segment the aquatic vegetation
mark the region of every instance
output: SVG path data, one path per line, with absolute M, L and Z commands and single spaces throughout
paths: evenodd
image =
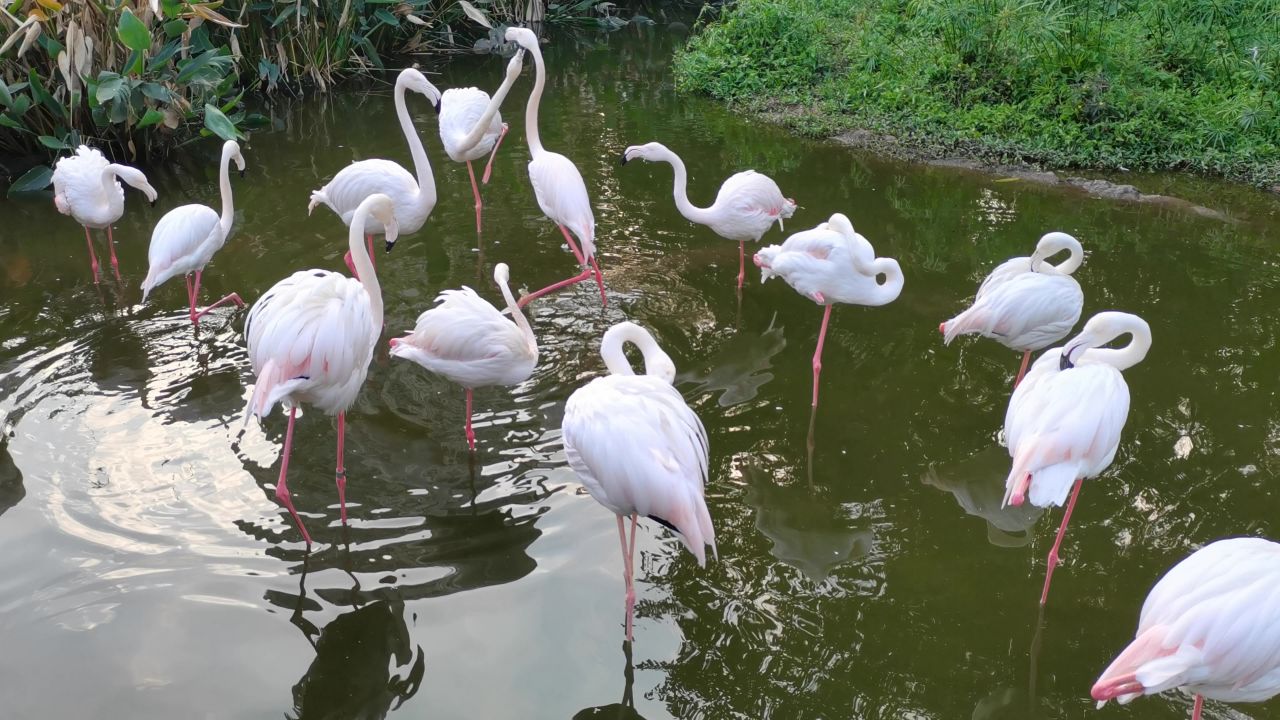
M 724 9 L 693 38 L 676 63 L 679 86 L 779 116 L 793 128 L 818 136 L 853 128 L 894 135 L 897 141 L 939 152 L 958 152 L 1007 160 L 1120 169 L 1182 169 L 1218 174 L 1262 184 L 1280 183 L 1280 7 L 1265 0 L 1230 0 L 1208 3 L 1191 0 L 1087 0 L 1069 3 L 1053 0 L 744 0 Z

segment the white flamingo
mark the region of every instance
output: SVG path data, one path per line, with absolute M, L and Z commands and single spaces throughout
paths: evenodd
M 144 304 L 152 290 L 169 279 L 181 275 L 186 275 L 190 317 L 193 324 L 198 324 L 200 318 L 216 307 L 231 301 L 242 308 L 245 304 L 237 293 L 231 293 L 197 313 L 196 308 L 203 270 L 217 250 L 223 246 L 231 230 L 234 218 L 233 198 L 229 177 L 229 165 L 233 158 L 242 177 L 245 170 L 245 163 L 238 144 L 234 141 L 226 141 L 222 149 L 219 178 L 222 207 L 221 215 L 208 206 L 195 204 L 181 206 L 167 212 L 159 221 L 153 231 L 148 254 L 149 270 L 142 284 Z M 195 275 L 193 288 L 191 275 L 194 271 Z
M 371 159 L 354 162 L 342 170 L 322 188 L 312 192 L 308 210 L 309 215 L 318 204 L 325 204 L 339 216 L 350 227 L 356 210 L 366 198 L 375 193 L 387 195 L 394 202 L 396 222 L 399 234 L 413 234 L 423 226 L 437 202 L 437 192 L 433 172 L 422 142 L 416 131 L 406 105 L 405 94 L 408 89 L 424 94 L 435 106 L 440 102 L 440 92 L 420 71 L 407 67 L 399 73 L 395 84 L 394 103 L 398 120 L 411 152 L 417 177 L 411 174 L 396 162 L 382 159 Z M 382 234 L 386 236 L 386 249 L 389 253 L 395 244 L 395 235 L 385 233 L 385 224 L 374 216 L 365 229 L 369 255 L 373 258 L 373 235 Z
M 538 126 L 538 115 L 541 97 L 545 87 L 546 74 L 537 36 L 527 28 L 509 27 L 504 39 L 518 44 L 533 57 L 535 65 L 535 82 L 526 107 L 526 136 L 532 158 L 528 165 L 529 175 L 539 207 L 559 228 L 580 265 L 585 268 L 582 273 L 539 290 L 520 299 L 521 306 L 545 294 L 588 279 L 594 274 L 603 304 L 607 305 L 604 285 L 595 255 L 595 226 L 593 213 L 584 180 L 573 162 L 563 155 L 546 150 L 541 144 Z M 582 241 L 581 251 L 570 234 L 570 230 Z
M 976 333 L 996 340 L 1010 349 L 1023 353 L 1022 363 L 1014 382 L 1015 388 L 1025 375 L 1032 352 L 1040 350 L 1066 337 L 1078 322 L 1083 308 L 1083 294 L 1078 282 L 1070 275 L 1082 265 L 1084 254 L 1080 244 L 1073 236 L 1060 232 L 1050 232 L 1041 237 L 1033 256 L 1012 258 L 1001 264 L 984 279 L 971 307 L 939 326 L 946 345 L 960 335 Z M 1068 258 L 1056 266 L 1046 260 L 1063 251 L 1069 252 Z
M 445 290 L 437 297 L 436 306 L 419 315 L 415 329 L 404 337 L 390 339 L 391 355 L 409 360 L 464 387 L 466 392 L 466 420 L 465 433 L 471 450 L 475 450 L 475 436 L 471 425 L 473 388 L 495 385 L 516 385 L 528 379 L 537 365 L 538 349 L 533 331 L 516 302 L 509 287 L 509 268 L 504 262 L 495 267 L 494 276 L 512 316 L 511 321 L 471 289 Z
M 1063 347 L 1050 349 L 1038 358 L 1011 396 L 1003 427 L 1013 465 L 1006 481 L 1005 504 L 1020 505 L 1027 499 L 1039 508 L 1066 504 L 1063 520 L 1049 556 L 1041 603 L 1045 604 L 1062 541 L 1084 479 L 1098 476 L 1110 465 L 1117 450 L 1129 407 L 1129 391 L 1122 372 L 1143 360 L 1152 344 L 1149 324 L 1135 315 L 1112 311 L 1097 314 L 1087 322 L 1081 332 Z M 1126 333 L 1132 336 L 1130 343 L 1120 350 L 1101 347 Z
M 762 282 L 773 276 L 779 276 L 800 294 L 825 307 L 821 328 L 812 364 L 814 374 L 812 407 L 817 408 L 822 354 L 826 333 L 834 303 L 842 303 L 869 306 L 882 306 L 895 300 L 903 289 L 904 279 L 899 263 L 892 258 L 876 258 L 874 249 L 866 238 L 856 232 L 847 216 L 836 212 L 827 222 L 788 237 L 781 246 L 773 245 L 761 249 L 752 259 L 762 272 Z
M 1123 705 L 1136 697 L 1181 688 L 1195 695 L 1192 720 L 1200 720 L 1205 698 L 1228 702 L 1262 702 L 1280 694 L 1280 544 L 1259 538 L 1231 538 L 1210 543 L 1175 565 L 1152 589 L 1143 606 L 1135 638 L 1104 672 L 1090 692 L 1100 707 L 1113 698 Z
M 90 229 L 106 228 L 112 268 L 119 280 L 118 261 L 114 248 L 112 225 L 121 218 L 124 208 L 124 192 L 117 178 L 142 191 L 149 201 L 154 204 L 158 194 L 140 170 L 124 165 L 109 163 L 99 150 L 80 144 L 74 155 L 58 160 L 52 177 L 55 206 L 60 213 L 71 216 L 84 228 L 95 283 L 99 283 L 99 264 L 94 251 Z
M 737 286 L 741 289 L 745 275 L 745 241 L 758 242 L 775 222 L 783 230 L 783 220 L 791 217 L 797 207 L 795 201 L 784 196 L 775 181 L 763 174 L 750 170 L 736 173 L 724 181 L 713 204 L 706 208 L 695 207 L 688 198 L 686 166 L 680 157 L 661 143 L 651 142 L 644 145 L 630 146 L 623 152 L 622 165 L 635 158 L 651 162 L 668 162 L 674 169 L 673 195 L 677 209 L 690 222 L 707 226 L 722 237 L 739 242 L 740 264 Z
M 491 98 L 487 93 L 475 87 L 453 88 L 444 91 L 440 101 L 439 134 L 446 153 L 453 161 L 466 163 L 475 201 L 476 223 L 477 233 L 481 232 L 482 203 L 472 162 L 489 155 L 481 183 L 488 184 L 494 160 L 499 147 L 510 126 L 502 121 L 499 108 L 521 72 L 524 51 L 521 47 L 508 64 L 505 79 Z
M 626 638 L 631 641 L 632 613 L 635 601 L 633 557 L 638 516 L 646 516 L 673 530 L 702 567 L 705 563 L 705 544 L 715 552 L 715 534 L 704 496 L 709 461 L 707 435 L 700 420 L 672 385 L 676 366 L 647 331 L 634 323 L 624 322 L 611 327 L 603 337 L 600 351 L 610 375 L 596 378 L 573 393 L 567 401 L 562 426 L 567 461 L 595 500 L 616 514 L 623 555 L 626 592 Z M 635 343 L 644 357 L 645 375 L 635 375 L 622 349 L 626 342 Z M 631 540 L 627 543 L 623 517 L 631 516 Z
M 363 199 L 350 221 L 349 248 L 359 279 L 324 270 L 304 270 L 278 282 L 251 307 L 244 331 L 256 380 L 246 414 L 265 417 L 278 402 L 290 411 L 280 474 L 275 493 L 293 517 L 309 548 L 311 540 L 293 505 L 286 481 L 297 407 L 304 402 L 337 417 L 336 482 L 340 501 L 342 522 L 346 523 L 344 450 L 345 412 L 354 402 L 365 379 L 383 323 L 383 304 L 380 286 L 362 236 L 371 221 L 379 223 L 389 242 L 394 242 L 397 232 L 394 200 L 380 192 Z

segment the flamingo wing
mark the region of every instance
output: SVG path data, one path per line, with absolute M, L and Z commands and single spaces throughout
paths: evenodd
M 489 153 L 501 132 L 502 121 L 499 113 L 494 115 L 480 142 L 469 148 L 462 148 L 459 143 L 469 135 L 481 118 L 491 99 L 488 93 L 473 87 L 448 89 L 443 93 L 440 104 L 439 131 L 442 142 L 450 158 L 457 162 L 479 159 Z
M 731 207 L 735 216 L 751 221 L 763 229 L 760 234 L 780 218 L 789 218 L 793 213 L 796 206 L 785 198 L 775 181 L 767 176 L 752 170 L 748 170 L 731 175 L 722 185 L 717 195 L 714 207 Z
M 1011 277 L 978 297 L 972 306 L 944 324 L 945 342 L 949 343 L 959 335 L 974 333 L 995 339 L 1015 350 L 1039 350 L 1065 337 L 1078 321 L 1083 307 L 1083 294 L 1077 282 L 1069 276 L 1027 272 Z
M 437 299 L 437 305 L 421 314 L 412 333 L 396 341 L 391 352 L 396 356 L 411 360 L 466 387 L 477 387 L 496 384 L 515 384 L 527 379 L 536 363 L 537 353 L 514 323 L 469 288 L 442 291 Z
M 996 267 L 983 281 L 979 288 L 975 300 L 982 298 L 987 292 L 1019 275 L 1031 272 L 1031 257 L 1016 257 L 1008 260 Z
M 585 182 L 576 166 L 566 157 L 557 153 L 543 152 L 528 164 L 530 178 L 538 204 L 546 216 L 558 224 L 565 226 L 576 234 L 583 245 L 582 249 L 588 259 L 594 255 L 594 218 Z
M 104 189 L 102 173 L 110 164 L 99 150 L 80 144 L 75 154 L 61 159 L 56 163 L 53 178 L 55 204 L 60 212 L 74 217 L 83 222 L 97 210 L 106 206 L 110 201 Z M 119 202 L 123 203 L 123 187 L 115 180 L 113 190 Z
M 201 269 L 200 249 L 220 227 L 218 213 L 205 205 L 191 204 L 175 208 L 164 215 L 153 229 L 148 252 L 149 270 L 142 284 L 144 303 L 151 290 L 173 277 Z
M 349 226 L 356 209 L 363 200 L 375 193 L 387 194 L 395 203 L 397 219 L 401 217 L 403 208 L 412 206 L 419 192 L 416 178 L 396 162 L 380 159 L 370 159 L 352 163 L 342 170 L 326 185 L 313 193 L 308 208 L 308 213 L 318 204 L 324 204 L 340 216 L 344 224 Z M 366 221 L 366 234 L 384 234 L 384 229 L 376 217 L 371 215 Z M 418 228 L 408 228 L 402 223 L 400 233 L 408 233 Z

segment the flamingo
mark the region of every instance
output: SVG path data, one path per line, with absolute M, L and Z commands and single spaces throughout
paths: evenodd
M 723 238 L 739 241 L 740 263 L 737 287 L 742 288 L 745 276 L 745 241 L 758 242 L 775 222 L 783 230 L 783 220 L 792 216 L 797 206 L 794 200 L 784 197 L 776 182 L 767 176 L 751 170 L 736 173 L 724 181 L 711 207 L 701 208 L 692 205 L 687 194 L 687 174 L 685 165 L 681 158 L 665 146 L 654 141 L 644 145 L 630 146 L 623 152 L 622 165 L 637 158 L 649 162 L 668 162 L 674 169 L 673 194 L 677 209 L 690 222 L 706 225 Z
M 600 352 L 611 375 L 596 378 L 573 393 L 567 401 L 562 426 L 565 453 L 569 464 L 593 498 L 615 514 L 623 553 L 627 641 L 632 639 L 632 614 L 635 602 L 633 558 L 638 517 L 644 515 L 672 530 L 701 566 L 705 566 L 705 544 L 717 555 L 714 530 L 703 493 L 708 473 L 708 439 L 702 423 L 673 386 L 675 365 L 646 329 L 628 321 L 611 326 L 602 339 Z M 645 375 L 635 375 L 622 349 L 626 341 L 635 344 L 644 356 Z M 631 538 L 628 544 L 625 534 L 623 516 L 631 517 Z
M 489 155 L 481 183 L 487 184 L 490 178 L 493 162 L 499 147 L 510 126 L 503 122 L 498 109 L 521 72 L 524 51 L 521 47 L 508 64 L 505 78 L 492 97 L 475 87 L 447 89 L 442 95 L 440 102 L 439 131 L 442 143 L 448 156 L 453 160 L 467 165 L 475 202 L 477 234 L 481 232 L 482 202 L 471 162 Z
M 1059 549 L 1084 479 L 1098 476 L 1112 463 L 1129 410 L 1129 391 L 1122 372 L 1143 360 L 1151 345 L 1151 330 L 1146 322 L 1133 314 L 1110 311 L 1096 314 L 1065 347 L 1051 349 L 1038 358 L 1011 396 L 1004 427 L 1012 466 L 1006 481 L 1004 505 L 1020 506 L 1027 498 L 1037 507 L 1061 506 L 1067 500 L 1063 520 L 1050 554 L 1040 604 L 1046 604 L 1051 578 L 1059 558 Z M 1120 350 L 1101 347 L 1126 333 L 1132 336 L 1130 343 Z
M 112 267 L 119 280 L 118 261 L 114 248 L 112 225 L 122 217 L 124 208 L 124 194 L 118 178 L 142 192 L 153 206 L 158 195 L 142 172 L 132 167 L 108 162 L 99 150 L 81 144 L 73 156 L 60 159 L 56 164 L 52 178 L 54 189 L 54 203 L 60 213 L 71 216 L 84 228 L 95 283 L 99 283 L 99 264 L 94 252 L 90 229 L 106 228 Z
M 340 501 L 342 522 L 346 523 L 344 450 L 345 412 L 354 402 L 365 379 L 383 321 L 383 304 L 380 286 L 369 254 L 361 238 L 372 221 L 377 222 L 391 244 L 398 234 L 395 200 L 376 192 L 361 202 L 350 221 L 349 248 L 359 279 L 353 279 L 334 272 L 318 269 L 299 271 L 277 283 L 251 307 L 244 328 L 250 359 L 257 379 L 246 410 L 246 425 L 250 416 L 265 417 L 278 402 L 290 411 L 280 473 L 275 493 L 291 514 L 309 548 L 312 542 L 294 507 L 286 482 L 296 412 L 299 404 L 307 402 L 331 415 L 337 414 L 336 481 Z
M 340 216 L 345 225 L 351 226 L 356 208 L 370 195 L 380 193 L 389 196 L 394 204 L 396 221 L 399 234 L 412 234 L 422 227 L 437 202 L 437 193 L 431 165 L 408 112 L 405 99 L 406 89 L 424 94 L 435 105 L 439 105 L 441 93 L 418 69 L 406 68 L 400 72 L 395 83 L 394 102 L 398 119 L 410 149 L 417 175 L 417 179 L 397 163 L 382 159 L 369 159 L 351 163 L 320 189 L 312 192 L 308 210 L 309 215 L 318 204 L 324 204 Z M 386 251 L 391 252 L 397 235 L 385 233 L 385 225 L 375 216 L 366 228 L 369 258 L 373 259 L 373 234 L 383 234 L 386 238 Z M 348 257 L 349 268 L 356 272 Z
M 222 203 L 221 216 L 209 206 L 194 204 L 181 206 L 167 212 L 157 224 L 152 234 L 149 250 L 149 271 L 142 284 L 144 304 L 152 290 L 169 279 L 181 275 L 186 275 L 190 317 L 193 325 L 198 325 L 199 319 L 216 307 L 231 301 L 242 308 L 244 303 L 238 294 L 231 293 L 197 313 L 196 307 L 203 269 L 225 242 L 231 230 L 234 218 L 233 198 L 229 178 L 229 164 L 233 158 L 242 176 L 245 170 L 245 163 L 238 144 L 229 140 L 224 143 L 221 156 L 219 180 Z M 196 273 L 193 289 L 191 272 Z
M 1065 338 L 1079 320 L 1083 305 L 1083 294 L 1078 282 L 1070 275 L 1083 263 L 1083 249 L 1073 236 L 1060 232 L 1051 232 L 1042 236 L 1032 256 L 1012 258 L 998 266 L 982 283 L 971 307 L 940 325 L 939 329 L 948 345 L 959 335 L 977 334 L 994 339 L 1009 348 L 1023 353 L 1022 363 L 1014 382 L 1015 389 L 1025 375 L 1032 352 L 1040 350 Z M 1069 258 L 1057 265 L 1049 264 L 1046 259 L 1066 250 Z
M 890 258 L 876 258 L 873 247 L 866 238 L 856 232 L 847 216 L 836 212 L 827 222 L 788 237 L 783 244 L 764 247 L 752 259 L 762 271 L 762 282 L 776 275 L 802 295 L 825 307 L 821 328 L 812 364 L 814 374 L 812 407 L 817 408 L 822 351 L 833 305 L 839 303 L 873 306 L 882 306 L 895 300 L 903 289 L 904 278 L 898 262 Z M 878 279 L 882 274 L 886 278 L 882 284 Z
M 534 333 L 515 300 L 509 287 L 509 268 L 504 262 L 495 266 L 494 277 L 506 302 L 514 323 L 468 287 L 444 291 L 437 297 L 436 306 L 419 315 L 415 329 L 404 337 L 390 339 L 391 355 L 410 360 L 466 388 L 466 435 L 470 450 L 475 451 L 475 436 L 471 425 L 473 388 L 494 385 L 516 385 L 528 379 L 537 363 L 538 349 Z
M 577 167 L 564 155 L 548 151 L 541 144 L 538 123 L 539 105 L 547 78 L 537 36 L 527 28 L 509 27 L 505 35 L 506 41 L 517 43 L 533 57 L 535 65 L 535 82 L 526 106 L 526 137 L 532 158 L 528 165 L 529 175 L 539 207 L 547 217 L 556 223 L 581 266 L 591 265 L 580 274 L 522 297 L 518 303 L 522 306 L 543 295 L 590 278 L 594 273 L 603 305 L 608 305 L 602 278 L 595 256 L 595 222 L 585 183 Z M 581 240 L 582 247 L 580 251 L 569 230 Z
M 1135 638 L 1104 672 L 1090 692 L 1101 708 L 1111 698 L 1124 704 L 1141 695 L 1151 695 L 1180 687 L 1195 695 L 1192 720 L 1200 720 L 1205 698 L 1229 702 L 1262 702 L 1280 694 L 1280 544 L 1260 538 L 1230 538 L 1208 544 L 1174 566 L 1154 587 L 1144 603 Z

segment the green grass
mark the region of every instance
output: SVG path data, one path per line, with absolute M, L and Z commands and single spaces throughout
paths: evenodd
M 695 36 L 676 60 L 677 84 L 684 90 L 700 92 L 761 112 L 780 113 L 793 128 L 817 136 L 855 127 L 894 135 L 906 143 L 935 152 L 961 152 L 995 159 L 1044 163 L 1062 167 L 1192 170 L 1268 185 L 1280 183 L 1280 4 L 1273 0 L 737 0 Z

